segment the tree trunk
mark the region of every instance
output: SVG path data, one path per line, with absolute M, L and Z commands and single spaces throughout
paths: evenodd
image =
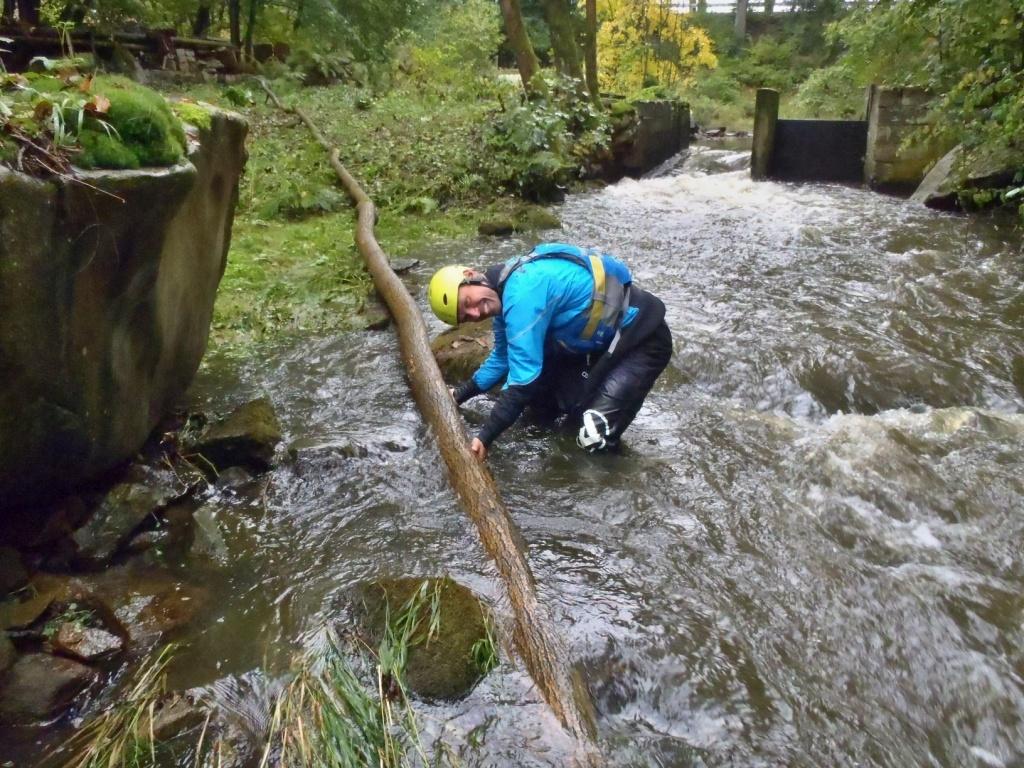
M 19 20 L 23 23 L 31 25 L 39 25 L 39 12 L 40 0 L 17 0 Z
M 240 20 L 241 10 L 240 6 L 241 0 L 227 0 L 228 4 L 229 17 L 230 37 L 232 45 L 239 47 L 241 44 L 241 25 Z
M 774 12 L 774 8 L 775 0 L 764 0 L 764 11 L 766 15 L 770 15 Z
M 742 44 L 746 37 L 747 8 L 749 0 L 737 0 L 735 21 L 734 30 L 734 37 L 737 43 Z
M 246 28 L 244 43 L 245 55 L 251 59 L 253 55 L 253 45 L 255 28 L 259 5 L 260 0 L 249 0 L 248 18 Z
M 707 0 L 698 0 L 698 13 L 707 13 Z
M 600 92 L 599 87 L 596 38 L 597 32 L 597 23 L 596 0 L 586 0 L 586 23 L 584 40 L 586 73 L 586 84 L 591 99 L 595 105 L 600 106 Z
M 583 83 L 583 75 L 580 51 L 577 43 L 575 23 L 572 14 L 571 7 L 566 0 L 542 0 L 545 19 L 551 33 L 552 45 L 559 71 Z
M 201 38 L 205 37 L 210 27 L 212 18 L 211 11 L 210 0 L 200 0 L 192 30 L 193 36 Z
M 516 57 L 517 64 L 525 90 L 529 94 L 533 94 L 537 86 L 532 82 L 540 67 L 537 57 L 527 33 L 523 20 L 519 0 L 500 0 L 500 5 L 504 20 L 506 35 Z
M 4 0 L 3 7 L 3 17 L 8 20 L 13 20 L 15 14 L 16 0 Z

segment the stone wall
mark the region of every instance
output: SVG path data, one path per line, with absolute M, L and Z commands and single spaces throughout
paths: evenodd
M 873 188 L 883 191 L 902 193 L 912 192 L 920 183 L 929 169 L 949 148 L 934 142 L 911 138 L 914 131 L 926 124 L 931 95 L 922 88 L 891 88 L 873 85 L 867 89 L 868 137 L 864 168 L 864 181 Z
M 208 130 L 191 133 L 189 159 L 176 167 L 154 170 L 81 172 L 79 181 L 40 181 L 9 170 L 0 170 L 0 507 L 22 505 L 59 494 L 131 457 L 190 382 L 205 350 L 215 293 L 225 267 L 240 173 L 244 165 L 246 124 L 238 116 L 216 112 Z

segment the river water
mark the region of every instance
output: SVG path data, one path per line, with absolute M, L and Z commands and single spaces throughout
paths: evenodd
M 597 701 L 601 747 L 613 766 L 1012 766 L 1024 762 L 1024 273 L 1020 236 L 1010 221 L 940 214 L 854 187 L 750 182 L 746 150 L 695 146 L 649 176 L 569 198 L 560 210 L 565 230 L 544 236 L 601 247 L 626 259 L 639 282 L 666 300 L 676 353 L 615 457 L 579 455 L 570 435 L 521 423 L 496 442 L 489 463 L 524 538 L 543 602 Z M 493 569 L 444 480 L 438 455 L 408 393 L 392 332 L 362 332 L 283 343 L 259 362 L 208 359 L 191 393 L 198 405 L 217 409 L 264 392 L 273 398 L 288 437 L 306 446 L 298 459 L 273 472 L 261 493 L 226 499 L 218 518 L 224 545 L 188 562 L 183 572 L 212 592 L 207 611 L 186 635 L 170 684 L 180 687 L 279 676 L 304 637 L 336 613 L 352 583 L 383 576 L 452 574 L 506 612 Z M 459 705 L 418 705 L 429 738 L 443 737 L 469 766 L 564 766 L 569 748 L 519 663 L 504 652 L 501 665 Z M 420 296 L 434 267 L 451 260 L 488 264 L 531 247 L 533 240 L 424 244 L 407 284 Z M 481 397 L 463 407 L 470 425 L 480 423 L 490 405 Z

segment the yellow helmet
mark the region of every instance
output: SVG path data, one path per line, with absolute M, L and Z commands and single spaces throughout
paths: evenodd
M 431 279 L 428 289 L 428 298 L 431 309 L 440 320 L 451 325 L 458 325 L 458 292 L 460 286 L 471 282 L 465 275 L 465 271 L 471 268 L 463 266 L 446 266 L 437 271 Z

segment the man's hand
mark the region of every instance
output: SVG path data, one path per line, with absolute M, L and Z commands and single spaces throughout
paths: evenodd
M 473 438 L 470 445 L 470 450 L 480 462 L 486 459 L 488 451 L 486 446 L 477 438 Z

